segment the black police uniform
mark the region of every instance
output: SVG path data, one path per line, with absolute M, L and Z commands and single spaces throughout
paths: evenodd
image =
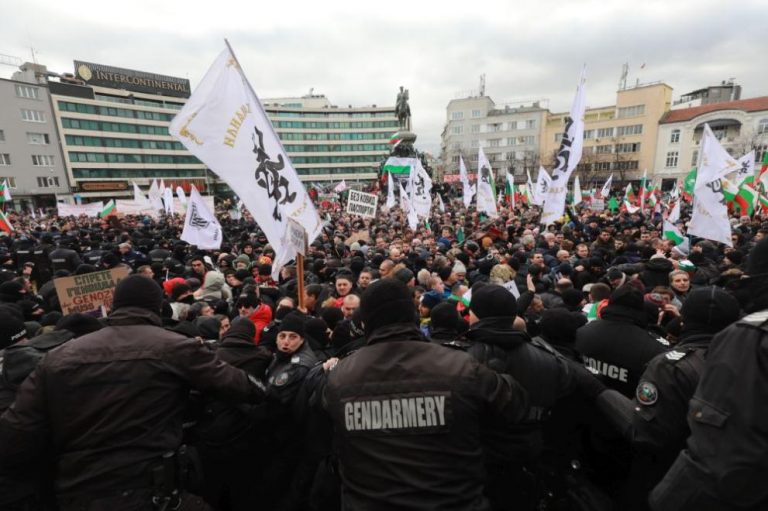
M 163 264 L 166 259 L 172 256 L 172 253 L 168 250 L 161 248 L 157 248 L 148 252 L 148 256 L 151 263 L 158 263 Z
M 94 249 L 84 253 L 82 258 L 84 262 L 91 265 L 98 266 L 103 256 L 108 251 L 98 249 Z
M 49 253 L 49 258 L 52 270 L 55 272 L 59 270 L 66 270 L 73 273 L 77 267 L 82 263 L 80 257 L 75 250 L 62 247 L 58 247 Z
M 768 399 L 768 309 L 748 316 L 721 332 L 713 339 L 708 353 L 705 371 L 690 403 L 687 419 L 691 432 L 686 449 L 680 453 L 669 471 L 650 496 L 651 508 L 659 511 L 768 510 L 768 414 L 765 407 Z
M 50 252 L 56 247 L 46 242 L 41 242 L 33 248 L 33 262 L 35 263 L 35 267 L 32 278 L 38 283 L 38 288 L 42 287 L 42 285 L 51 280 L 52 276 L 51 263 L 49 257 Z

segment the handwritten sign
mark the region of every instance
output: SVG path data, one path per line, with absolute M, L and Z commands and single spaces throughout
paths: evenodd
M 376 218 L 377 203 L 378 199 L 377 195 L 363 192 L 357 190 L 349 189 L 348 200 L 346 212 L 350 214 L 360 216 L 366 218 Z
M 300 254 L 305 256 L 306 250 L 306 232 L 302 225 L 292 219 L 289 219 L 286 234 L 286 243 Z
M 80 275 L 58 278 L 54 280 L 55 287 L 63 314 L 83 313 L 97 315 L 103 308 L 107 310 L 111 309 L 116 286 L 119 281 L 128 276 L 129 272 L 128 268 L 118 267 L 113 269 Z

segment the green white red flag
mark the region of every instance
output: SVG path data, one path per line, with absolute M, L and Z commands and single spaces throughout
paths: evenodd
M 10 235 L 15 229 L 14 228 L 5 214 L 1 209 L 0 211 L 0 230 L 4 231 Z

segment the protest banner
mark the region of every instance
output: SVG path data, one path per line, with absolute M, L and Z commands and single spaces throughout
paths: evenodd
M 356 190 L 350 189 L 348 195 L 348 200 L 346 212 L 350 214 L 357 215 L 366 218 L 375 218 L 377 209 L 377 203 L 378 199 L 377 195 L 363 192 Z
M 71 216 L 78 217 L 81 215 L 92 217 L 98 217 L 105 205 L 100 201 L 92 203 L 76 205 L 78 204 L 73 204 L 57 203 L 58 216 L 65 217 Z
M 115 289 L 118 282 L 129 275 L 129 269 L 121 266 L 110 270 L 54 279 L 55 287 L 63 315 L 78 313 L 90 314 L 99 317 L 103 315 L 104 310 L 110 311 Z

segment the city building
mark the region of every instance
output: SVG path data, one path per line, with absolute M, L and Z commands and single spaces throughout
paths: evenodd
M 163 179 L 166 186 L 174 188 L 180 186 L 187 192 L 193 183 L 201 192 L 208 190 L 213 180 L 205 166 L 168 133 L 168 125 L 190 95 L 190 83 L 186 79 L 78 61 L 74 61 L 75 75 L 64 75 L 49 81 L 50 94 L 70 185 L 74 194 L 85 200 L 133 196 L 132 181 L 146 189 L 153 179 Z
M 60 147 L 49 94 L 45 66 L 25 62 L 11 79 L 0 79 L 0 182 L 5 180 L 9 183 L 14 208 L 26 210 L 30 208 L 49 207 L 55 205 L 57 197 L 69 196 L 70 190 Z
M 394 106 L 341 107 L 333 104 L 324 95 L 314 94 L 310 91 L 308 95 L 297 97 L 262 99 L 266 111 L 301 180 L 316 183 L 342 181 L 354 182 L 376 179 L 380 166 L 389 154 L 389 140 L 399 128 Z
M 732 79 L 728 81 L 722 81 L 721 84 L 700 89 L 684 94 L 677 100 L 673 102 L 671 109 L 690 108 L 703 105 L 731 101 L 736 101 L 741 99 L 741 86 L 736 84 Z
M 706 104 L 694 107 L 671 110 L 660 120 L 657 143 L 657 152 L 655 160 L 656 175 L 668 181 L 666 186 L 671 186 L 671 182 L 686 175 L 697 163 L 699 155 L 699 146 L 705 124 L 709 124 L 715 135 L 726 150 L 735 157 L 739 157 L 754 149 L 756 153 L 756 161 L 761 161 L 768 147 L 768 96 L 755 98 Z
M 478 150 L 481 146 L 498 178 L 509 172 L 514 174 L 517 181 L 524 181 L 525 171 L 532 171 L 538 168 L 540 161 L 540 146 L 548 111 L 542 105 L 542 101 L 533 101 L 496 105 L 490 97 L 481 94 L 452 100 L 448 103 L 446 123 L 442 133 L 441 150 L 446 175 L 458 174 L 459 157 L 462 157 L 468 170 L 473 174 L 477 171 Z
M 646 169 L 649 176 L 653 174 L 659 121 L 670 108 L 672 100 L 672 88 L 666 84 L 658 82 L 649 84 L 639 84 L 617 90 L 616 105 L 586 109 L 585 118 L 583 153 L 577 169 L 582 187 L 592 187 L 602 183 L 613 173 L 615 183 L 638 179 Z M 541 152 L 541 159 L 546 169 L 554 168 L 556 154 L 560 145 L 568 112 L 550 114 L 547 119 Z

